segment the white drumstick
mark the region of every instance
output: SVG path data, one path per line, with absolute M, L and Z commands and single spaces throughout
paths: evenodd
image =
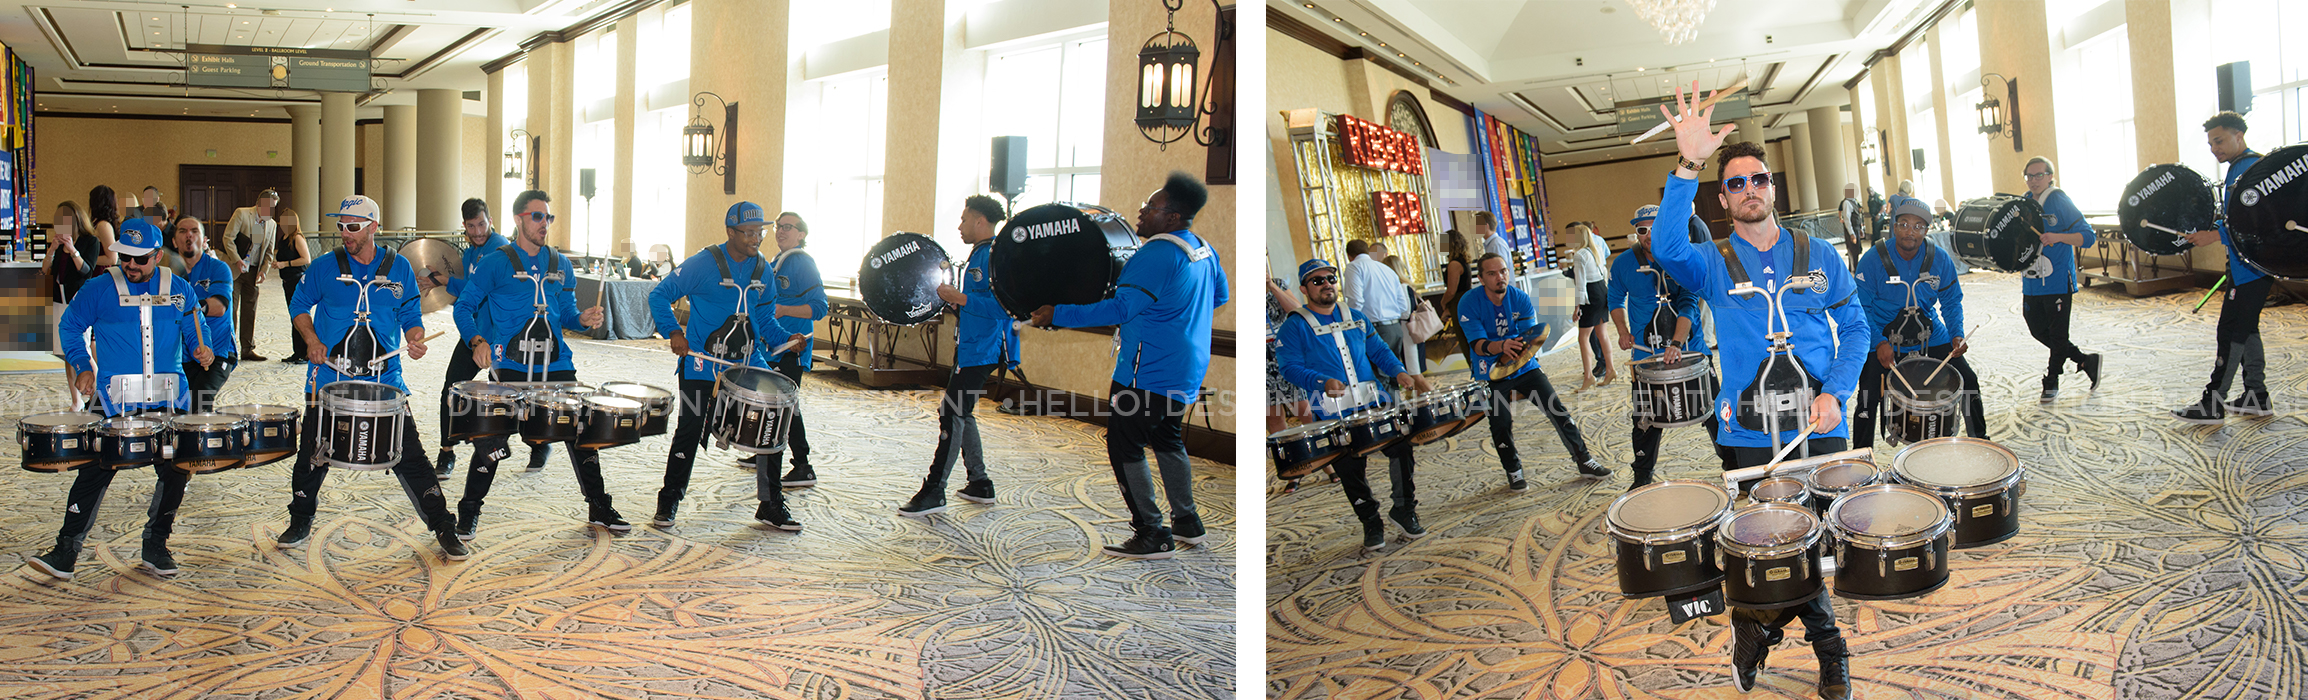
M 2142 226 L 2172 234 L 2176 236 L 2185 235 L 2181 232 L 2143 219 L 2140 223 Z
M 1783 447 L 1779 453 L 1772 458 L 1770 465 L 1775 468 L 1787 455 L 1806 442 L 1813 431 L 1813 425 L 1808 421 L 1794 441 Z M 1772 470 L 1766 469 L 1765 478 L 1770 478 Z
M 807 337 L 791 340 L 784 344 L 776 348 L 769 353 L 772 358 L 781 355 L 805 341 Z
M 373 360 L 368 363 L 369 367 L 373 371 L 381 367 L 390 359 L 403 355 L 408 348 L 405 346 L 401 348 Z M 429 342 L 440 337 L 445 331 L 437 332 L 420 340 L 419 342 Z
M 687 355 L 689 357 L 700 359 L 730 367 L 737 367 L 742 365 L 707 355 L 692 352 Z
M 2289 230 L 2296 230 L 2306 232 L 2308 232 L 2308 227 L 2304 227 L 2296 222 L 2291 220 L 2287 220 L 2286 227 Z

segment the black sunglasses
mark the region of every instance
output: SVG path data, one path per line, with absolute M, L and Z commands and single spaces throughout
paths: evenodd
M 1748 176 L 1737 176 L 1724 178 L 1721 183 L 1725 191 L 1731 193 L 1740 193 L 1745 191 L 1751 182 L 1757 188 L 1771 187 L 1772 181 L 1771 174 L 1766 171 Z
M 148 264 L 157 256 L 157 251 L 140 255 L 130 256 L 125 254 L 121 256 L 122 260 L 138 265 L 143 265 Z
M 1336 274 L 1311 277 L 1307 278 L 1304 283 L 1308 286 L 1316 286 L 1331 285 L 1336 283 L 1338 279 Z

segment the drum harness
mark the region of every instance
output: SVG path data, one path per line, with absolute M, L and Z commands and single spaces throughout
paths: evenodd
M 510 353 L 523 367 L 524 382 L 536 382 L 544 379 L 551 364 L 559 358 L 559 341 L 547 316 L 551 304 L 543 286 L 548 282 L 559 283 L 567 278 L 558 270 L 564 262 L 559 253 L 550 246 L 542 246 L 540 252 L 545 261 L 544 272 L 537 275 L 530 275 L 523 266 L 513 244 L 500 247 L 511 266 L 513 279 L 529 281 L 533 284 L 533 316 L 514 337 Z
M 375 253 L 383 259 L 367 280 L 353 276 L 348 251 L 340 250 L 335 256 L 340 272 L 337 281 L 355 286 L 357 293 L 353 322 L 335 346 L 329 348 L 327 363 L 333 369 L 344 376 L 363 377 L 383 374 L 378 364 L 381 347 L 371 325 L 370 295 L 374 289 L 390 290 L 397 300 L 403 292 L 401 284 L 388 280 L 392 262 L 401 256 L 378 246 Z
M 1885 327 L 1885 338 L 1895 349 L 1912 346 L 1920 348 L 1914 352 L 1902 353 L 1898 359 L 1923 355 L 1929 340 L 1935 331 L 1931 316 L 1923 310 L 1917 300 L 1917 285 L 1935 285 L 1940 279 L 1929 271 L 1936 258 L 1931 253 L 1935 248 L 1928 247 L 1918 252 L 1926 257 L 1920 262 L 1921 268 L 1913 281 L 1904 280 L 1894 267 L 1892 256 L 1897 254 L 1895 242 L 1892 249 L 1883 250 L 1879 260 L 1885 272 L 1887 283 L 1899 285 L 1906 289 L 1906 303 Z
M 1788 342 L 1793 333 L 1784 313 L 1784 295 L 1790 291 L 1802 291 L 1825 286 L 1825 276 L 1817 271 L 1796 274 L 1809 269 L 1809 241 L 1807 236 L 1795 235 L 1791 241 L 1794 266 L 1786 280 L 1774 288 L 1767 281 L 1762 288 L 1752 283 L 1735 251 L 1728 251 L 1724 257 L 1733 285 L 1729 292 L 1733 295 L 1762 295 L 1768 306 L 1765 319 L 1769 345 L 1766 357 L 1748 386 L 1738 398 L 1738 420 L 1744 428 L 1769 433 L 1774 454 L 1781 452 L 1779 432 L 1805 425 L 1810 404 L 1822 389 L 1822 382 L 1805 369 Z M 1779 331 L 1769 331 L 1773 318 L 1777 318 Z M 1849 302 L 1848 298 L 1826 307 L 1831 309 Z M 1796 420 L 1796 425 L 1784 425 L 1790 417 Z
M 704 348 L 709 355 L 741 366 L 752 355 L 756 339 L 750 320 L 751 297 L 769 288 L 760 280 L 762 268 L 767 267 L 757 254 L 755 258 L 756 265 L 745 285 L 740 285 L 734 278 L 722 246 L 707 247 L 722 276 L 720 286 L 738 290 L 738 302 L 732 314 L 716 329 L 706 336 Z M 692 359 L 693 368 L 703 369 L 703 360 Z
M 1185 240 L 1171 233 L 1161 233 L 1147 238 L 1148 242 L 1163 241 L 1179 247 L 1184 253 L 1189 263 L 1198 262 L 1211 257 L 1215 253 L 1206 246 L 1198 247 L 1189 245 Z M 1142 347 L 1133 352 L 1133 362 L 1132 375 L 1136 376 L 1143 357 Z M 1113 347 L 1115 362 L 1119 361 L 1122 333 L 1116 332 L 1114 336 Z M 1347 365 L 1350 378 L 1354 376 L 1350 356 Z M 1361 396 L 1361 391 L 1354 391 L 1350 393 L 1349 399 Z M 1152 291 L 1138 287 L 1150 297 L 1155 297 Z M 1375 385 L 1371 389 L 1371 401 L 1375 401 Z M 1339 339 L 1342 354 L 1345 352 L 1343 339 Z M 1117 290 L 1122 286 L 1138 286 L 1117 284 L 1112 288 Z M 1310 326 L 1320 327 L 1309 317 Z M 1350 385 L 1355 385 L 1360 383 L 1349 380 Z M 1054 325 L 1044 330 L 1056 330 Z M 1109 299 L 1113 295 L 1109 292 Z
M 183 311 L 184 295 L 171 293 L 174 274 L 168 267 L 160 266 L 155 271 L 158 281 L 157 293 L 148 295 L 131 295 L 122 269 L 116 265 L 108 270 L 122 306 L 138 307 L 143 371 L 139 374 L 121 374 L 111 377 L 104 393 L 98 397 L 108 410 L 112 405 L 130 405 L 156 403 L 172 404 L 178 395 L 179 374 L 156 372 L 153 317 L 154 307 L 164 306 Z M 95 367 L 95 356 L 91 354 L 91 367 Z
M 1339 416 L 1378 401 L 1379 390 L 1375 383 L 1361 378 L 1356 368 L 1350 343 L 1346 339 L 1348 332 L 1367 328 L 1365 321 L 1355 319 L 1343 306 L 1337 307 L 1341 312 L 1339 321 L 1326 325 L 1317 320 L 1311 311 L 1302 306 L 1297 313 L 1318 336 L 1329 336 L 1342 364 L 1347 392 L 1343 397 L 1333 398 L 1323 391 L 1317 401 L 1323 411 Z

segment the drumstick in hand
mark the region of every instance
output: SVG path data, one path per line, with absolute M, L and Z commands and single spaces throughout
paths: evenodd
M 687 355 L 689 357 L 700 359 L 730 367 L 738 367 L 742 365 L 707 355 L 692 352 Z
M 2308 227 L 2304 227 L 2295 221 L 2287 220 L 2286 223 L 2286 228 L 2289 230 L 2294 230 L 2308 232 Z
M 1769 478 L 1784 458 L 1798 447 L 1805 444 L 1809 437 L 1813 432 L 1813 425 L 1807 422 L 1795 440 L 1784 447 L 1773 457 L 1765 473 L 1765 479 Z
M 1748 78 L 1742 77 L 1730 87 L 1716 91 L 1696 104 L 1684 114 L 1692 116 L 1704 111 L 1722 99 L 1745 89 L 1749 83 Z M 1670 126 L 1675 122 L 1664 120 L 1628 143 L 1632 145 L 1656 135 Z
M 1926 376 L 1926 385 L 1930 385 L 1932 381 L 1940 371 L 1944 370 L 1948 364 L 1954 357 L 1952 350 L 1947 356 L 1942 358 L 1940 363 L 1933 372 Z M 1976 324 L 1965 337 L 1977 333 L 1978 327 Z M 1909 390 L 1914 391 L 1911 385 Z
M 373 370 L 380 367 L 387 361 L 395 357 L 403 355 L 407 351 L 407 346 L 403 347 L 369 362 L 368 365 Z M 445 334 L 445 331 L 437 332 L 425 337 L 419 341 L 420 343 L 429 342 Z

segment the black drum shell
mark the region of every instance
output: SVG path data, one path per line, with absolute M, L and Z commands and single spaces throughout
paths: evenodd
M 1009 218 L 995 237 L 987 260 L 990 282 L 999 304 L 1015 319 L 1026 320 L 1042 305 L 1090 304 L 1108 298 L 1123 266 L 1141 243 L 1125 218 L 1095 204 L 1051 203 L 1026 209 Z
M 1752 559 L 1717 544 L 1726 604 L 1732 607 L 1755 609 L 1779 609 L 1803 604 L 1820 595 L 1825 589 L 1824 578 L 1821 573 L 1820 558 L 1826 552 L 1823 541 L 1801 552 L 1769 559 Z M 1782 570 L 1785 577 L 1776 581 L 1770 578 Z M 1749 585 L 1750 573 L 1754 583 Z
M 1371 414 L 1359 414 L 1342 421 L 1342 429 L 1352 454 L 1361 457 L 1385 449 L 1406 436 L 1407 419 L 1390 409 L 1377 409 L 1388 413 L 1374 416 L 1368 420 L 1355 421 L 1351 419 Z
M 772 371 L 751 367 L 738 367 L 723 371 L 717 380 L 713 422 L 716 439 L 729 448 L 752 454 L 770 454 L 784 451 L 793 416 L 798 412 L 797 388 L 792 381 Z
M 248 445 L 241 467 L 251 468 L 268 464 L 294 456 L 297 452 L 302 411 L 289 407 L 265 406 L 261 408 L 286 410 L 288 416 L 263 417 L 254 413 L 238 411 L 242 406 L 218 407 L 217 412 L 238 415 L 249 421 Z
M 208 425 L 194 428 L 183 425 L 171 425 L 171 440 L 174 450 L 170 460 L 177 468 L 190 473 L 209 473 L 230 470 L 241 466 L 250 440 L 250 424 L 244 419 L 236 425 Z
M 918 233 L 895 232 L 877 242 L 868 252 L 858 272 L 857 286 L 865 306 L 883 322 L 904 326 L 916 325 L 936 318 L 946 305 L 936 292 L 937 287 L 946 282 L 949 257 L 943 247 L 932 238 Z
M 1725 580 L 1716 560 L 1715 523 L 1710 521 L 1690 540 L 1669 544 L 1650 546 L 1614 537 L 1616 566 L 1620 589 L 1625 598 L 1641 598 L 1679 595 L 1718 586 Z
M 2150 165 L 2124 187 L 2116 210 L 2124 238 L 2135 248 L 2152 255 L 2172 255 L 2184 253 L 2193 245 L 2176 235 L 2142 225 L 2144 221 L 2185 233 L 2212 229 L 2218 216 L 2217 199 L 2210 181 L 2183 163 Z
M 455 439 L 468 439 L 478 437 L 510 435 L 520 432 L 521 423 L 518 397 L 513 401 L 493 401 L 477 399 L 453 386 L 449 394 L 449 409 L 451 413 L 451 437 Z
M 1999 194 L 1994 196 L 1967 201 L 1957 212 L 1951 236 L 1957 257 L 2005 272 L 2021 272 L 2033 265 L 2042 248 L 2039 233 L 2043 216 L 2041 208 L 2031 197 Z
M 633 399 L 642 403 L 646 411 L 640 434 L 643 438 L 668 433 L 668 427 L 677 397 L 671 392 L 658 387 L 630 382 L 607 382 L 598 387 L 602 391 Z
M 543 391 L 524 396 L 521 403 L 520 432 L 524 441 L 532 445 L 577 440 L 583 431 L 583 413 L 581 401 L 553 391 Z
M 2016 535 L 2020 529 L 2019 502 L 2025 491 L 2025 480 L 2010 489 L 1967 497 L 1945 497 L 1953 518 L 1951 549 L 1962 549 L 2000 543 Z
M 1900 378 L 1886 374 L 1881 417 L 1883 437 L 1892 445 L 1911 444 L 1935 438 L 1959 435 L 1965 403 L 1960 394 L 1962 383 L 1959 375 L 1952 371 L 1940 371 L 1938 360 L 1926 357 L 1910 357 L 1895 364 L 1892 370 L 1914 378 L 1903 383 Z M 1910 385 L 1926 395 L 1938 394 L 1939 399 L 1922 399 L 1907 392 Z
M 1276 464 L 1277 476 L 1284 479 L 1298 478 L 1312 472 L 1333 460 L 1345 447 L 1340 434 L 1331 429 L 1278 433 L 1267 439 L 1269 452 Z
M 19 422 L 17 432 L 23 468 L 28 471 L 53 473 L 67 471 L 98 462 L 99 455 L 92 431 L 94 421 L 77 429 L 58 432 L 27 430 L 23 422 Z M 97 418 L 92 413 L 87 418 Z
M 2229 239 L 2239 259 L 2271 275 L 2287 279 L 2308 279 L 2308 232 L 2287 228 L 2287 221 L 2308 227 L 2308 144 L 2297 144 L 2276 149 L 2264 156 L 2237 178 L 2227 193 L 2226 209 Z
M 587 401 L 583 406 L 583 427 L 577 440 L 578 446 L 595 449 L 637 443 L 642 436 L 643 425 L 647 418 L 647 409 L 636 400 L 620 396 L 612 398 L 626 399 L 636 405 L 630 407 L 618 406 L 614 411 L 595 401 Z
M 1932 540 L 1901 548 L 1889 550 L 1872 549 L 1838 541 L 1836 549 L 1837 568 L 1832 592 L 1839 597 L 1860 600 L 1894 600 L 1918 597 L 1934 592 L 1946 584 L 1949 577 L 1950 534 L 1942 534 Z M 1902 564 L 1912 566 L 1901 571 Z
M 389 469 L 398 464 L 404 445 L 400 444 L 403 434 L 400 421 L 408 420 L 407 415 L 373 416 L 330 413 L 325 408 L 322 415 L 321 444 L 317 449 L 332 468 L 360 471 L 373 471 Z
M 162 447 L 168 444 L 168 432 L 164 427 L 151 435 L 115 435 L 105 433 L 103 422 L 90 430 L 95 439 L 100 464 L 116 470 L 137 468 L 162 462 Z M 164 421 L 146 417 L 159 423 Z
M 1710 356 L 1687 353 L 1671 366 L 1663 361 L 1636 366 L 1630 382 L 1635 412 L 1652 427 L 1663 428 L 1681 427 L 1703 423 L 1713 411 L 1716 398 L 1720 390 L 1720 380 L 1712 368 Z M 1700 365 L 1702 372 L 1673 381 L 1655 381 L 1661 372 L 1684 374 L 1676 371 Z

